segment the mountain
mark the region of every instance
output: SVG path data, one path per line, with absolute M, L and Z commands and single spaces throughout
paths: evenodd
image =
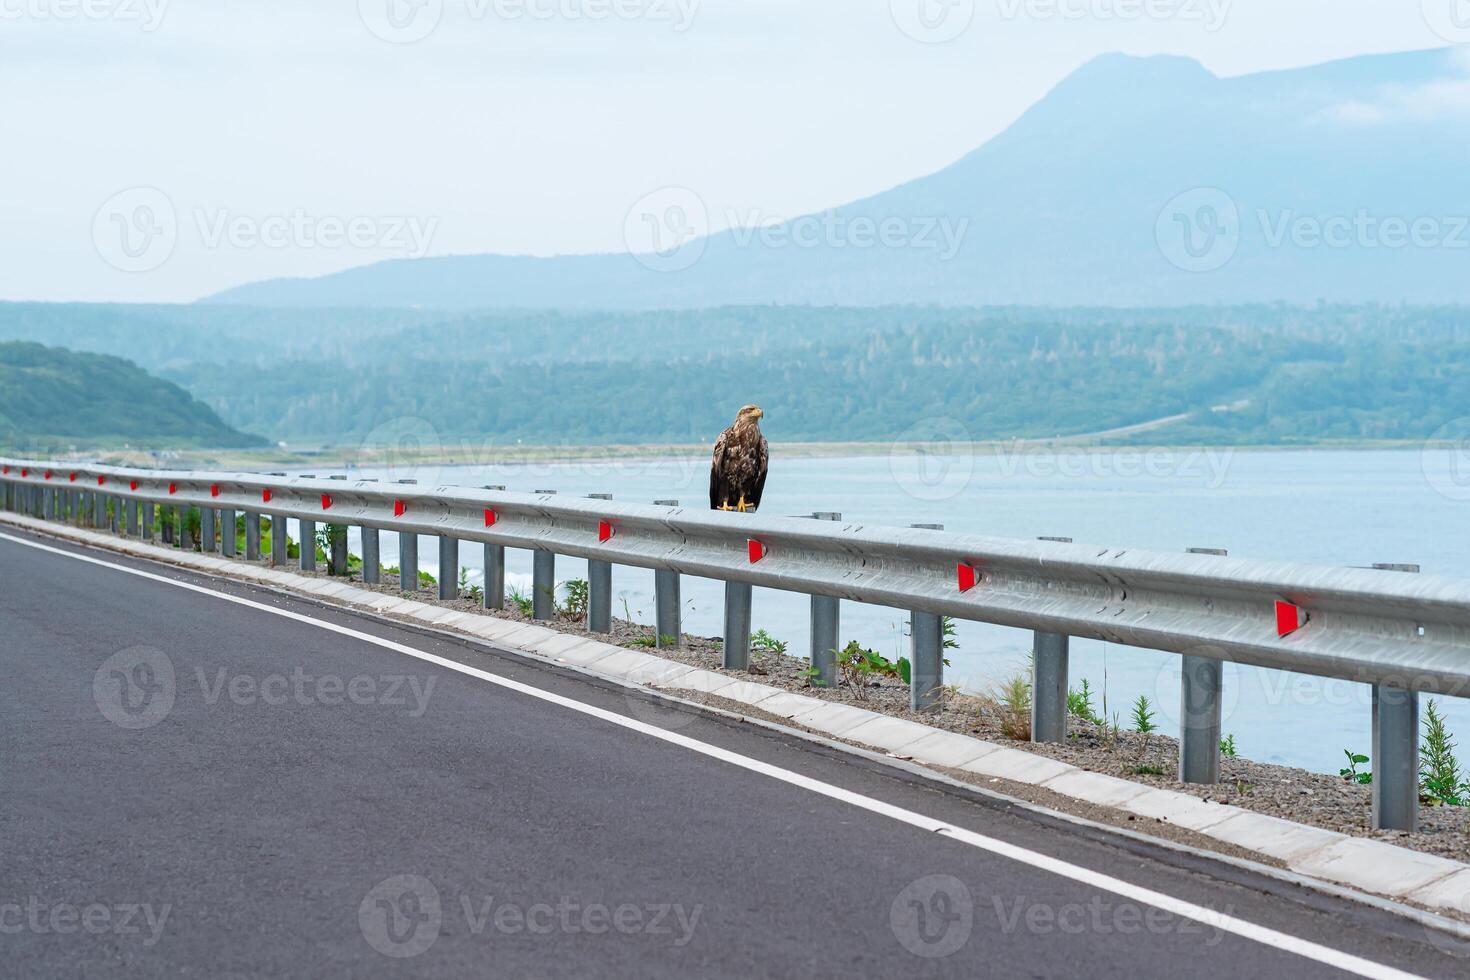
M 649 309 L 754 304 L 870 305 L 919 303 L 953 305 L 1029 304 L 1134 306 L 1288 301 L 1456 303 L 1470 301 L 1470 225 L 1463 151 L 1470 133 L 1470 59 L 1445 49 L 1356 58 L 1305 68 L 1220 79 L 1185 57 L 1103 56 L 1078 69 L 1002 133 L 944 170 L 870 197 L 764 231 L 740 227 L 686 242 L 665 256 L 616 254 L 544 258 L 483 255 L 388 261 L 315 279 L 281 279 L 246 285 L 209 297 L 205 302 L 280 307 L 419 307 L 429 309 Z M 650 218 L 676 228 L 680 212 L 655 207 Z
M 42 447 L 131 443 L 136 446 L 204 446 L 226 448 L 264 445 L 266 440 L 231 429 L 210 409 L 175 384 L 151 376 L 131 362 L 116 357 L 71 351 L 28 342 L 0 342 L 0 389 L 10 395 L 0 403 L 0 443 L 21 447 Z

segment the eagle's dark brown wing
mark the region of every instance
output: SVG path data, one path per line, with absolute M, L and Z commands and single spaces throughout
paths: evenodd
M 756 448 L 755 459 L 755 472 L 753 486 L 746 491 L 746 499 L 750 510 L 756 510 L 760 503 L 767 475 L 769 458 L 768 444 L 766 438 L 761 434 Z
M 729 500 L 729 488 L 726 457 L 728 447 L 733 438 L 733 427 L 725 430 L 716 441 L 713 451 L 710 480 L 710 509 L 718 509 Z

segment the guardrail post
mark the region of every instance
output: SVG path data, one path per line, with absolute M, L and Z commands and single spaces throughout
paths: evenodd
M 220 526 L 221 552 L 223 556 L 230 558 L 236 557 L 237 551 L 237 527 L 236 512 L 230 508 L 222 508 L 220 512 L 219 522 Z
M 303 571 L 316 571 L 316 521 L 302 518 L 298 520 L 299 546 L 299 568 Z
M 1417 692 L 1373 684 L 1372 693 L 1373 714 L 1371 755 L 1372 783 L 1372 828 L 1377 829 L 1416 831 L 1419 787 L 1419 704 Z
M 212 553 L 216 550 L 215 529 L 215 521 L 216 513 L 214 508 L 206 507 L 201 510 L 201 551 L 205 553 Z
M 362 525 L 360 529 L 362 556 L 362 581 L 367 584 L 379 584 L 381 577 L 381 568 L 379 544 L 379 529 Z M 364 478 L 362 482 L 377 482 L 376 478 Z
M 752 605 L 752 585 L 728 580 L 725 584 L 723 653 L 723 667 L 727 670 L 748 670 L 749 661 Z
M 94 527 L 100 530 L 105 527 L 107 520 L 107 499 L 105 495 L 99 492 L 95 494 L 92 503 L 93 518 L 92 523 Z
M 505 609 L 505 546 L 488 543 L 483 545 L 483 559 L 484 573 L 482 601 L 484 608 L 500 610 Z M 482 488 L 494 491 L 503 491 L 507 488 L 503 485 L 487 485 Z
M 1035 631 L 1033 635 L 1033 688 L 1031 718 L 1031 741 L 1041 743 L 1063 743 L 1066 739 L 1068 719 L 1067 699 L 1069 676 L 1069 654 L 1070 636 L 1063 634 Z
M 840 599 L 831 596 L 811 595 L 810 600 L 810 657 L 812 667 L 815 673 L 811 680 L 814 686 L 833 688 L 837 686 L 836 651 L 840 644 Z M 813 514 L 814 520 L 841 521 L 841 514 L 834 512 L 818 512 Z
M 600 560 L 588 559 L 588 596 L 587 627 L 590 632 L 611 633 L 611 619 L 612 563 Z M 590 494 L 589 499 L 612 500 L 612 494 Z
M 1221 660 L 1214 658 L 1183 654 L 1181 661 L 1180 727 L 1181 731 L 1178 777 L 1181 783 L 1212 784 L 1219 782 L 1221 765 L 1221 721 L 1223 681 Z
M 1031 741 L 1039 743 L 1063 743 L 1066 739 L 1068 720 L 1067 698 L 1069 682 L 1069 658 L 1070 636 L 1034 630 L 1032 657 L 1033 663 L 1031 721 Z M 1072 543 L 1071 537 L 1042 537 L 1038 540 L 1062 543 Z
M 179 533 L 178 537 L 180 549 L 184 551 L 193 551 L 193 538 L 190 526 L 189 515 L 190 508 L 179 507 L 178 514 Z
M 419 588 L 418 569 L 418 541 L 416 532 L 399 532 L 399 568 L 400 590 L 404 592 L 417 592 Z M 417 485 L 417 479 L 403 479 L 396 482 L 406 485 Z
M 252 561 L 258 561 L 261 557 L 261 516 L 259 512 L 245 510 L 244 514 L 246 551 L 245 558 Z
M 533 549 L 533 620 L 549 620 L 555 617 L 555 552 Z M 535 495 L 556 495 L 556 490 L 534 490 Z
M 141 503 L 142 513 L 142 521 L 141 538 L 146 541 L 152 541 L 154 536 L 155 506 L 152 502 L 145 502 Z M 230 555 L 234 555 L 234 543 L 230 547 Z
M 447 535 L 438 535 L 438 597 L 442 600 L 450 600 L 459 598 L 458 582 L 459 560 L 459 540 Z
M 533 553 L 533 618 L 537 620 L 551 620 L 555 614 L 555 552 L 537 549 Z
M 347 526 L 330 521 L 325 522 L 327 537 L 325 552 L 327 564 L 327 574 L 335 576 L 345 576 L 350 573 L 347 546 Z M 334 481 L 346 481 L 348 476 L 344 475 L 329 475 L 328 479 Z
M 400 532 L 399 550 L 400 554 L 399 568 L 400 572 L 400 590 L 406 592 L 417 592 L 419 588 L 418 572 L 419 568 L 418 551 L 418 535 L 410 532 Z
M 362 570 L 362 577 L 365 584 L 379 584 L 381 577 L 381 567 L 379 541 L 379 529 L 370 527 L 361 526 Z
M 654 573 L 655 581 L 655 635 L 657 648 L 678 648 L 682 643 L 680 576 L 677 571 L 666 569 L 656 569 Z M 654 500 L 655 506 L 679 507 L 679 500 Z
M 484 576 L 483 602 L 486 609 L 504 610 L 505 606 L 505 546 L 486 543 L 483 550 Z
M 910 611 L 911 635 L 911 669 L 910 702 L 912 711 L 923 711 L 938 704 L 944 683 L 943 664 L 943 624 L 941 615 L 917 611 Z M 943 524 L 912 524 L 912 528 L 926 530 L 943 530 Z
M 350 573 L 347 542 L 347 529 L 345 525 L 337 524 L 331 524 L 330 529 L 329 542 L 330 548 L 328 556 L 329 560 L 328 574 L 345 576 Z
M 1223 663 L 1219 658 L 1186 654 L 1181 657 L 1180 740 L 1178 775 L 1179 782 L 1197 784 L 1214 784 L 1220 781 L 1223 675 Z M 1188 548 L 1188 554 L 1224 557 L 1229 554 L 1226 549 Z
M 283 566 L 288 561 L 289 545 L 289 527 L 287 518 L 279 514 L 271 514 L 270 518 L 271 524 L 271 566 Z
M 1371 748 L 1372 794 L 1371 821 L 1373 829 L 1411 831 L 1417 830 L 1419 787 L 1419 754 L 1420 708 L 1418 692 L 1384 685 L 1372 685 L 1372 725 Z M 1419 566 L 1411 564 L 1381 563 L 1372 566 L 1379 570 L 1418 573 Z

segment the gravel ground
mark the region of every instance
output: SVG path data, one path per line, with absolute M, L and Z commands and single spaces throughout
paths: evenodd
M 749 679 L 817 698 L 847 703 L 1044 755 L 1090 770 L 1351 835 L 1369 837 L 1470 863 L 1470 807 L 1421 806 L 1419 831 L 1412 833 L 1370 830 L 1371 790 L 1338 777 L 1238 758 L 1223 759 L 1221 784 L 1205 786 L 1176 782 L 1178 742 L 1166 736 L 1099 730 L 1099 726 L 1074 716 L 1069 721 L 1069 741 L 1061 745 L 1039 744 L 1011 738 L 1010 713 L 993 698 L 963 694 L 948 696 L 937 710 L 916 714 L 908 709 L 908 687 L 897 680 L 872 681 L 868 687 L 813 688 L 804 675 L 808 662 L 774 653 L 753 651 Z M 590 633 L 578 622 L 563 620 L 543 625 L 652 653 L 653 628 L 614 618 L 612 635 Z M 662 657 L 702 668 L 721 670 L 721 639 L 685 635 L 681 649 L 655 651 Z M 1008 782 L 1003 792 L 1101 820 L 1097 808 L 1062 805 L 1059 795 Z M 458 599 L 445 604 L 518 621 L 531 621 L 514 608 L 503 611 L 484 610 L 474 599 Z M 747 713 L 757 709 L 687 692 L 683 696 Z M 402 595 L 395 582 L 366 587 L 355 573 L 353 583 L 388 594 Z M 1168 836 L 1197 842 L 1208 839 L 1172 828 Z M 421 589 L 415 598 L 438 602 L 436 590 Z M 973 774 L 952 772 L 956 776 L 975 783 Z M 1105 821 L 1117 824 L 1116 813 L 1108 813 Z

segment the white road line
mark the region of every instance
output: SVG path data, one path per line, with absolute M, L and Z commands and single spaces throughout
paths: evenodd
M 936 832 L 974 847 L 1262 944 L 1363 977 L 1387 980 L 1419 980 L 1411 974 L 1280 932 L 984 835 L 827 783 L 599 708 L 382 638 L 305 615 L 164 576 L 0 533 L 0 539 L 205 595 L 333 632 L 424 661 L 668 742 L 721 761 L 929 832 Z

